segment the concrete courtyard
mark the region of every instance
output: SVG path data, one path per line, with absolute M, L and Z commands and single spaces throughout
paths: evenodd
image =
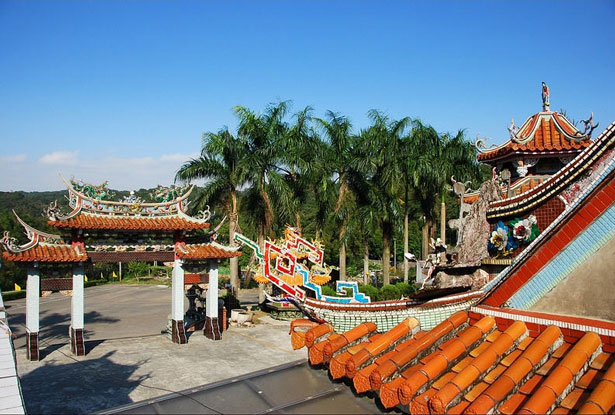
M 14 342 L 17 356 L 17 367 L 27 411 L 31 413 L 88 413 L 157 397 L 306 358 L 306 350 L 292 351 L 288 334 L 289 323 L 277 321 L 265 315 L 254 328 L 233 328 L 223 333 L 222 340 L 215 342 L 205 338 L 201 332 L 192 332 L 187 345 L 174 345 L 162 331 L 165 327 L 171 308 L 171 293 L 169 287 L 153 285 L 114 285 L 86 288 L 85 300 L 86 357 L 76 357 L 71 354 L 68 336 L 70 320 L 70 298 L 56 293 L 41 299 L 40 310 L 41 323 L 40 342 L 41 361 L 31 362 L 25 359 L 25 299 L 5 302 L 10 327 L 17 336 Z M 244 303 L 255 294 L 248 291 L 243 294 Z

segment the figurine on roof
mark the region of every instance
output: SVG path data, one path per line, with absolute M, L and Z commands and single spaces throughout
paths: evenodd
M 549 88 L 544 81 L 543 83 L 542 81 L 542 95 L 543 107 L 543 111 L 549 111 L 550 109 L 550 93 Z

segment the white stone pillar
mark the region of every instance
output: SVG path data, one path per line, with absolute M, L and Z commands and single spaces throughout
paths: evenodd
M 40 298 L 40 278 L 38 266 L 36 262 L 29 266 L 27 271 L 26 296 L 26 335 L 27 359 L 38 361 L 39 357 L 38 336 L 40 327 L 39 326 L 39 318 L 40 310 L 39 306 Z
M 172 340 L 174 343 L 183 344 L 187 343 L 187 338 L 185 334 L 183 318 L 185 313 L 184 306 L 184 276 L 183 261 L 177 258 L 174 262 L 172 273 L 172 301 L 171 320 Z
M 204 327 L 204 335 L 213 340 L 221 340 L 221 333 L 219 327 L 218 304 L 218 265 L 216 259 L 209 260 L 209 271 L 208 269 L 209 276 L 208 289 L 206 295 L 206 319 Z
M 70 329 L 71 343 L 71 349 L 74 354 L 78 356 L 82 356 L 85 355 L 85 350 L 83 334 L 84 328 L 84 267 L 82 263 L 74 264 L 73 266 L 72 294 L 71 301 L 71 325 Z

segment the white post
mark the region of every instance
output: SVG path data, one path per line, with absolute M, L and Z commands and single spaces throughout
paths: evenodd
M 38 361 L 39 359 L 38 337 L 39 329 L 39 316 L 40 310 L 39 305 L 40 299 L 39 295 L 40 287 L 40 278 L 38 266 L 36 262 L 28 267 L 26 289 L 26 335 L 27 359 Z
M 184 276 L 183 261 L 180 259 L 175 259 L 172 272 L 172 303 L 171 318 L 172 342 L 182 344 L 187 343 L 187 338 L 185 334 L 183 318 L 185 313 L 184 306 Z
M 218 303 L 218 265 L 216 260 L 209 260 L 209 276 L 208 289 L 206 293 L 206 319 L 204 327 L 204 335 L 213 340 L 221 340 L 221 334 L 219 328 Z
M 85 355 L 85 351 L 83 334 L 84 324 L 84 268 L 82 263 L 79 263 L 73 266 L 72 296 L 71 301 L 71 325 L 70 329 L 71 339 L 71 348 L 73 353 L 78 356 Z

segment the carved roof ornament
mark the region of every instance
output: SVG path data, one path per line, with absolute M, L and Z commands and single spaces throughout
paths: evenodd
M 60 244 L 64 243 L 59 235 L 46 233 L 38 230 L 29 225 L 19 217 L 13 209 L 13 213 L 18 221 L 22 226 L 29 241 L 22 245 L 18 245 L 16 238 L 10 237 L 9 231 L 5 231 L 3 236 L 0 240 L 0 245 L 7 251 L 14 253 L 24 252 L 34 247 L 39 243 Z
M 187 199 L 195 186 L 188 184 L 181 187 L 172 186 L 166 187 L 159 185 L 151 195 L 157 202 L 146 202 L 137 196 L 133 190 L 130 195 L 118 201 L 107 199 L 113 194 L 108 187 L 108 181 L 98 186 L 94 186 L 72 179 L 68 182 L 62 177 L 69 193 L 68 197 L 69 205 L 72 210 L 69 214 L 62 213 L 58 207 L 57 202 L 51 203 L 46 212 L 50 221 L 62 221 L 70 219 L 83 212 L 97 215 L 133 217 L 145 217 L 150 218 L 154 217 L 177 216 L 195 222 L 206 222 L 211 214 L 207 211 L 197 217 L 190 217 L 186 212 L 189 203 Z
M 474 145 L 478 152 L 483 153 L 488 152 L 496 148 L 498 148 L 498 145 L 494 144 L 493 144 L 488 147 L 487 146 L 487 141 L 490 138 L 486 137 L 481 138 L 479 132 L 476 137 Z
M 509 127 L 508 126 L 509 135 L 511 140 L 516 141 L 517 139 L 517 133 L 518 133 L 520 128 L 514 124 L 514 118 L 511 118 L 511 123 Z
M 550 93 L 549 88 L 544 81 L 543 83 L 542 81 L 542 102 L 543 112 L 549 112 L 550 110 Z
M 584 130 L 581 134 L 586 137 L 591 139 L 591 135 L 594 129 L 598 127 L 599 123 L 593 124 L 593 112 L 591 112 L 590 117 L 586 120 L 581 120 L 584 125 Z

